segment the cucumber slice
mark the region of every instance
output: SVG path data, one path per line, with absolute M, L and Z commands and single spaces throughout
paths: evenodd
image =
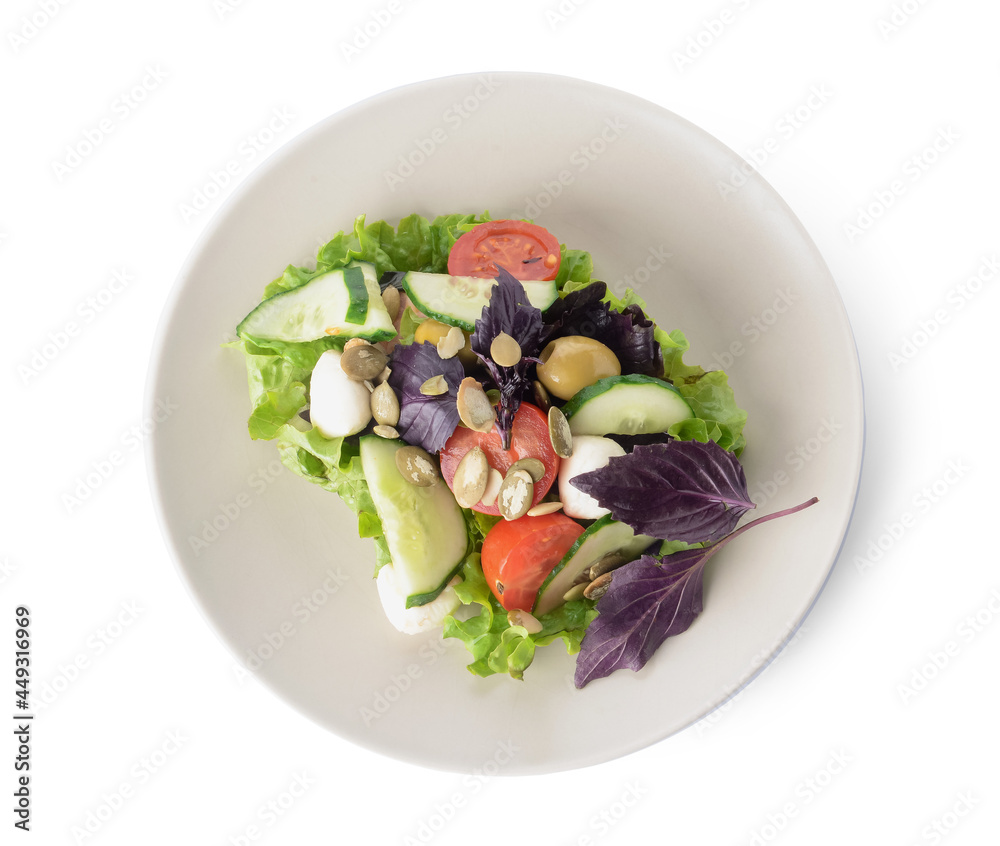
M 494 278 L 459 276 L 411 271 L 404 274 L 401 281 L 402 287 L 420 311 L 433 318 L 450 325 L 458 326 L 467 331 L 474 331 L 474 322 L 481 317 L 482 310 L 488 303 L 492 288 L 498 284 Z M 530 303 L 544 312 L 559 297 L 555 281 L 521 281 Z
M 359 263 L 353 263 L 343 269 L 345 284 L 348 290 L 349 304 L 344 318 L 345 322 L 358 325 L 364 325 L 369 308 L 370 298 L 363 269 Z
M 462 565 L 468 550 L 468 535 L 462 511 L 448 487 L 442 480 L 429 487 L 415 487 L 403 477 L 396 466 L 395 452 L 406 444 L 402 441 L 385 439 L 375 435 L 367 435 L 360 438 L 360 453 L 362 468 L 386 538 L 399 590 L 405 595 L 407 608 L 431 603 L 438 596 Z
M 541 586 L 533 611 L 535 615 L 547 613 L 563 603 L 563 597 L 579 575 L 609 553 L 620 552 L 630 561 L 636 558 L 656 539 L 643 535 L 638 535 L 626 524 L 613 520 L 609 514 L 596 521 L 580 536 L 561 561 L 551 572 Z
M 315 277 L 303 286 L 274 295 L 260 303 L 236 329 L 241 338 L 261 341 L 306 342 L 333 335 L 344 337 L 360 337 L 372 341 L 389 340 L 397 333 L 382 301 L 375 267 L 369 263 L 355 262 L 347 267 L 333 270 Z
M 675 387 L 666 381 L 638 374 L 606 377 L 578 392 L 562 409 L 573 435 L 642 434 L 665 432 L 673 424 L 694 416 L 690 407 Z

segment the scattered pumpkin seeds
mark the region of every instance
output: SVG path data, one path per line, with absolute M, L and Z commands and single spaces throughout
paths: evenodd
M 429 396 L 437 396 L 447 393 L 448 389 L 447 383 L 443 375 L 439 374 L 426 380 L 420 387 L 420 393 Z
M 502 516 L 509 521 L 517 519 L 525 515 L 531 506 L 534 494 L 534 485 L 529 474 L 521 469 L 507 474 L 499 490 L 497 501 L 497 506 Z
M 497 365 L 504 367 L 511 367 L 521 362 L 522 352 L 517 340 L 505 332 L 500 332 L 491 343 L 490 356 Z
M 370 400 L 372 415 L 378 424 L 394 426 L 399 422 L 400 412 L 400 404 L 393 388 L 387 382 L 383 382 L 373 389 Z
M 452 487 L 457 503 L 464 508 L 470 508 L 480 501 L 486 489 L 489 476 L 490 467 L 485 453 L 481 447 L 476 446 L 469 450 L 463 457 L 458 464 L 452 484 Z
M 460 384 L 457 397 L 457 408 L 461 420 L 468 428 L 481 432 L 486 433 L 492 430 L 495 419 L 495 411 L 480 382 L 472 377 L 466 377 Z
M 588 585 L 587 583 L 578 583 L 569 588 L 563 596 L 563 600 L 567 602 L 573 601 L 584 597 L 584 593 Z
M 520 626 L 526 629 L 529 634 L 533 634 L 541 632 L 543 627 L 541 622 L 529 612 L 521 609 L 513 609 L 508 612 L 507 617 L 509 625 L 514 626 Z
M 548 419 L 550 439 L 555 453 L 561 458 L 568 458 L 572 456 L 572 434 L 566 417 L 558 407 L 552 405 L 548 412 Z
M 380 424 L 373 427 L 373 433 L 385 439 L 396 439 L 400 438 L 399 432 L 392 426 L 384 425 Z
M 395 460 L 397 468 L 403 477 L 412 484 L 419 487 L 427 487 L 435 484 L 439 477 L 437 466 L 430 454 L 421 448 L 416 446 L 408 445 L 397 450 L 395 454 Z
M 340 360 L 341 367 L 348 377 L 356 381 L 374 380 L 382 373 L 388 362 L 388 357 L 381 349 L 365 342 L 365 343 L 345 348 Z

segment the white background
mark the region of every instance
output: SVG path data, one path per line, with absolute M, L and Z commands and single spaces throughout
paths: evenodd
M 992 525 L 996 400 L 991 354 L 997 299 L 1000 64 L 995 50 L 1000 8 L 987 0 L 796 2 L 789 0 L 704 0 L 683 4 L 600 0 L 494 4 L 400 0 L 337 6 L 312 0 L 188 0 L 161 4 L 11 0 L 0 13 L 3 132 L 0 136 L 0 271 L 6 364 L 2 370 L 4 465 L 0 566 L 3 714 L 13 715 L 13 609 L 31 606 L 33 641 L 32 831 L 13 830 L 14 748 L 6 728 L 1 765 L 3 842 L 132 844 L 329 843 L 583 843 L 984 844 L 1000 830 L 996 680 L 1000 646 L 1000 578 L 994 546 L 979 539 Z M 749 159 L 774 139 L 758 167 L 799 216 L 830 265 L 853 321 L 866 386 L 867 449 L 857 510 L 838 565 L 801 633 L 770 668 L 719 712 L 652 748 L 601 766 L 550 776 L 470 779 L 395 762 L 349 744 L 307 722 L 254 680 L 237 678 L 234 661 L 191 602 L 161 540 L 145 474 L 142 400 L 154 330 L 179 268 L 213 214 L 259 162 L 320 119 L 370 95 L 410 82 L 459 72 L 544 70 L 626 89 L 688 118 Z M 218 169 L 235 158 L 239 171 L 203 212 L 181 214 Z M 80 504 L 66 497 L 116 449 L 122 459 Z M 240 151 L 267 126 L 278 109 L 290 119 L 252 160 Z

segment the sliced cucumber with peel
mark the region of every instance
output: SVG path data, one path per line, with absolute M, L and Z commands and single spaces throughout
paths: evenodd
M 646 434 L 665 432 L 674 424 L 694 416 L 689 405 L 673 385 L 663 380 L 637 374 L 630 374 L 604 378 L 581 390 L 561 408 L 574 435 Z
M 613 520 L 609 514 L 595 521 L 580 537 L 546 578 L 539 591 L 533 611 L 535 615 L 547 613 L 562 604 L 564 595 L 583 572 L 608 554 L 617 552 L 622 554 L 626 560 L 634 560 L 656 540 L 651 537 L 637 534 L 626 524 Z
M 398 449 L 407 445 L 402 441 L 382 438 L 376 435 L 367 435 L 360 438 L 360 455 L 364 474 L 382 526 L 400 592 L 406 594 L 406 608 L 428 604 L 439 595 L 462 565 L 468 551 L 468 535 L 462 511 L 449 488 L 440 478 L 434 486 L 418 487 L 406 480 L 397 468 L 395 456 Z
M 382 300 L 374 264 L 353 261 L 349 266 L 318 275 L 300 287 L 274 295 L 260 303 L 240 324 L 237 331 L 241 338 L 260 341 L 307 342 L 334 335 L 347 338 L 358 337 L 372 341 L 389 340 L 397 333 Z
M 481 317 L 483 308 L 487 305 L 494 286 L 498 284 L 495 279 L 486 277 L 454 276 L 443 274 L 411 271 L 403 274 L 401 281 L 402 288 L 420 311 L 437 320 L 473 332 L 475 321 Z M 529 303 L 544 312 L 558 297 L 558 291 L 555 281 L 523 280 L 522 283 Z

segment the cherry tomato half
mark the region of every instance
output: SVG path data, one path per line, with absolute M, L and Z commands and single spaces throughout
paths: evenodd
M 533 517 L 526 516 L 512 521 L 503 521 L 495 525 L 485 536 L 482 552 L 482 568 L 488 584 L 502 606 L 507 610 L 518 609 L 530 611 L 545 578 L 564 556 L 584 530 L 582 525 L 563 514 L 554 513 Z
M 448 273 L 455 276 L 495 277 L 498 271 L 495 265 L 501 265 L 518 280 L 553 280 L 559 270 L 560 250 L 558 241 L 543 227 L 517 220 L 494 220 L 479 225 L 459 237 L 449 253 Z
M 440 454 L 441 474 L 452 490 L 454 477 L 459 463 L 466 453 L 475 446 L 480 446 L 486 454 L 490 466 L 504 475 L 513 463 L 522 458 L 536 458 L 544 464 L 545 472 L 541 480 L 535 483 L 532 506 L 538 504 L 548 491 L 558 475 L 560 462 L 552 447 L 547 416 L 537 406 L 522 402 L 515 414 L 511 431 L 512 437 L 510 450 L 503 450 L 500 436 L 495 429 L 487 433 L 483 433 L 459 426 L 446 443 Z M 479 503 L 472 506 L 473 510 L 496 516 L 500 514 L 498 505 L 486 506 Z

